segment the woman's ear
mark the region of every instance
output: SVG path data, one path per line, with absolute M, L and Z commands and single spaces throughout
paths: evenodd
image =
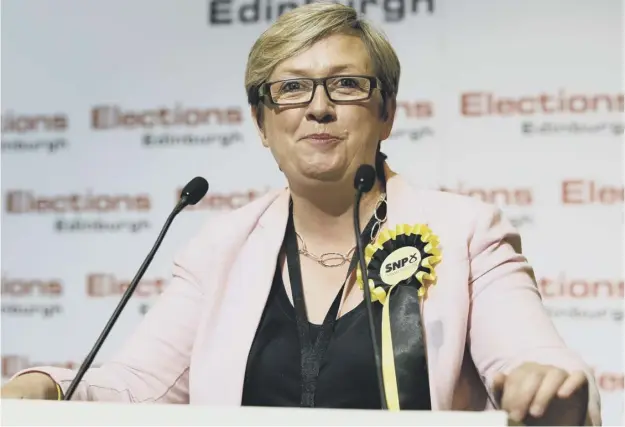
M 380 137 L 381 140 L 385 140 L 388 139 L 391 133 L 394 121 L 396 110 L 396 99 L 393 97 L 389 98 L 385 97 L 382 104 L 381 118 L 384 122 L 383 124 L 382 131 Z
M 268 147 L 268 145 L 263 126 L 263 119 L 262 104 L 251 107 L 251 112 L 252 120 L 254 124 L 261 139 L 263 146 Z

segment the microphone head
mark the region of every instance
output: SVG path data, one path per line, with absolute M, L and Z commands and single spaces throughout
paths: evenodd
M 362 164 L 358 169 L 355 175 L 354 184 L 354 188 L 359 191 L 366 193 L 372 189 L 376 179 L 376 174 L 375 170 L 373 166 L 366 164 Z
M 198 176 L 189 181 L 183 189 L 181 193 L 181 198 L 185 196 L 187 204 L 194 205 L 198 202 L 204 197 L 208 190 L 209 186 L 208 182 L 202 177 Z

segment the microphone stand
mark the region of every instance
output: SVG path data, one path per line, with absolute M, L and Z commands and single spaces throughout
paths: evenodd
M 130 299 L 161 244 L 168 230 L 176 216 L 189 204 L 188 196 L 183 194 L 179 201 L 168 217 L 155 243 L 130 284 L 124 293 L 121 299 L 110 318 L 93 347 L 81 365 L 76 375 L 64 396 L 64 401 L 69 401 L 73 395 L 82 379 L 90 367 L 103 344 L 126 305 Z
M 359 262 L 362 275 L 365 304 L 368 316 L 368 321 L 376 368 L 376 372 L 380 395 L 381 406 L 384 410 L 388 409 L 382 371 L 381 354 L 377 341 L 377 336 L 373 318 L 373 314 L 371 296 L 371 291 L 369 288 L 369 283 L 365 262 L 364 251 L 360 234 L 360 220 L 359 216 L 360 210 L 360 202 L 363 192 L 362 185 L 358 185 L 355 197 L 355 202 L 353 211 L 354 215 L 354 226 L 356 237 L 356 244 L 358 252 Z

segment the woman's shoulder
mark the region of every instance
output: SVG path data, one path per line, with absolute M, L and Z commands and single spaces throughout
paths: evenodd
M 519 233 L 504 213 L 497 205 L 483 201 L 478 197 L 460 194 L 442 189 L 422 188 L 403 180 L 403 182 L 397 186 L 400 190 L 397 195 L 402 199 L 401 206 L 401 216 L 408 218 L 413 222 L 426 223 L 434 234 L 438 235 L 443 243 L 460 249 L 469 247 L 485 236 L 496 237 L 515 236 Z
M 213 240 L 217 237 L 232 238 L 239 234 L 246 234 L 252 231 L 266 212 L 280 196 L 285 194 L 286 189 L 275 189 L 252 201 L 240 207 L 227 211 L 220 212 L 216 215 L 212 215 L 205 220 L 197 235 L 201 239 L 210 235 Z
M 454 208 L 461 208 L 468 209 L 471 211 L 482 211 L 493 206 L 483 201 L 476 197 L 455 192 L 442 188 L 435 189 L 431 188 L 426 188 L 424 189 L 414 188 L 415 196 L 428 205 L 441 209 Z
M 482 218 L 500 214 L 500 210 L 498 206 L 492 203 L 488 203 L 480 198 L 473 195 L 468 195 L 449 190 L 443 187 L 435 188 L 418 186 L 397 175 L 398 181 L 396 185 L 402 193 L 401 198 L 408 201 L 409 204 L 414 206 L 421 214 L 429 220 L 433 220 L 437 218 L 445 222 L 458 225 L 469 224 Z
M 177 254 L 176 259 L 187 264 L 196 264 L 206 265 L 207 254 L 212 254 L 210 258 L 218 264 L 223 263 L 228 255 L 238 250 L 256 227 L 265 213 L 285 191 L 284 189 L 274 190 L 247 204 L 235 209 L 211 215 L 205 219 L 201 227 Z

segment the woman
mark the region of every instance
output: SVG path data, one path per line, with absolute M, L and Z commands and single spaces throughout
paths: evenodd
M 83 400 L 238 405 L 306 406 L 381 408 L 381 403 L 359 272 L 355 267 L 353 222 L 354 176 L 360 164 L 376 165 L 377 181 L 360 203 L 363 245 L 367 246 L 366 266 L 374 288 L 374 319 L 386 364 L 391 362 L 393 373 L 385 369 L 386 405 L 392 408 L 448 410 L 482 410 L 499 404 L 513 419 L 548 424 L 600 424 L 599 395 L 588 367 L 563 343 L 543 309 L 532 272 L 521 253 L 519 236 L 497 209 L 470 198 L 413 188 L 391 171 L 379 150 L 380 142 L 388 138 L 393 124 L 400 71 L 399 61 L 386 39 L 345 5 L 316 3 L 300 7 L 282 16 L 255 42 L 248 59 L 245 84 L 252 113 L 263 145 L 269 148 L 288 181 L 288 188 L 274 192 L 242 208 L 212 220 L 175 260 L 173 281 L 119 353 L 111 361 L 89 371 L 73 397 Z M 65 369 L 43 367 L 19 373 L 2 390 L 2 397 L 56 399 L 69 385 L 75 373 Z

